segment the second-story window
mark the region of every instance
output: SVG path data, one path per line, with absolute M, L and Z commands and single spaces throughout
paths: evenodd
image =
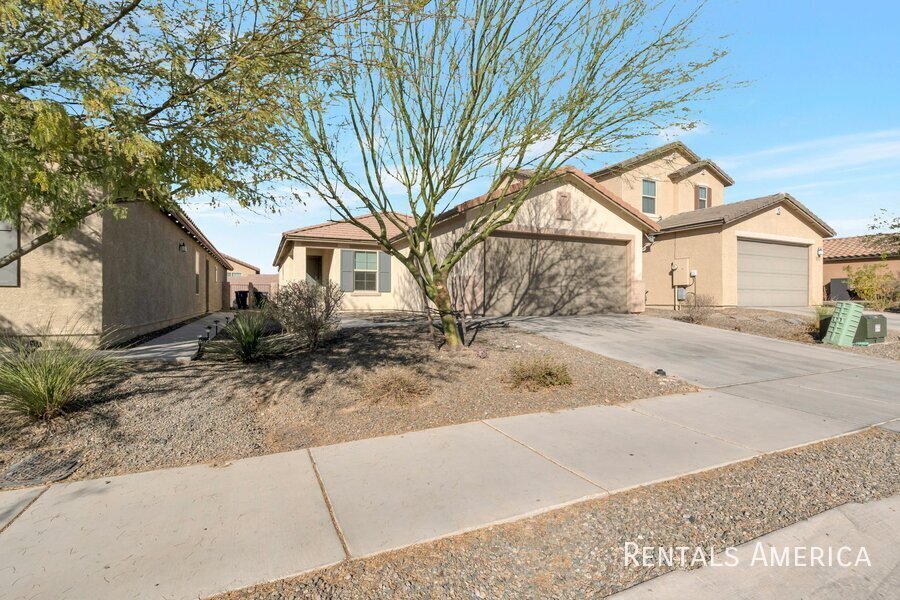
M 709 207 L 709 188 L 705 186 L 698 186 L 696 189 L 696 209 L 703 209 Z
M 644 179 L 642 182 L 642 211 L 645 213 L 656 214 L 656 182 L 649 179 Z

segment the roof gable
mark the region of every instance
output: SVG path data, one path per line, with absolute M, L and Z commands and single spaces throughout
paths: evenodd
M 260 268 L 231 256 L 223 254 L 223 255 L 229 262 L 238 264 L 249 268 L 254 271 L 258 274 L 261 272 Z
M 783 192 L 776 194 L 687 212 L 674 215 L 661 220 L 659 224 L 663 233 L 677 230 L 720 225 L 725 225 L 763 211 L 776 205 L 784 203 L 793 207 L 818 228 L 827 237 L 833 236 L 835 232 L 831 227 L 791 195 Z
M 679 153 L 692 164 L 701 161 L 701 157 L 688 148 L 686 145 L 681 142 L 676 141 L 650 150 L 619 162 L 604 167 L 590 174 L 591 177 L 599 181 L 605 179 L 616 176 L 675 152 Z
M 669 177 L 673 182 L 679 182 L 703 170 L 708 170 L 711 174 L 722 182 L 725 187 L 733 185 L 734 180 L 728 175 L 715 163 L 712 160 L 704 159 L 681 168 L 670 174 Z

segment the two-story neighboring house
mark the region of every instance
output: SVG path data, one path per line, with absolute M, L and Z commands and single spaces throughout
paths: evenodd
M 783 193 L 725 204 L 725 189 L 734 181 L 711 160 L 701 158 L 679 141 L 594 172 L 592 176 L 630 204 L 656 220 L 661 230 L 643 256 L 648 306 L 676 306 L 702 295 L 715 306 L 807 306 L 821 303 L 823 239 L 836 234 L 827 224 L 789 194 Z
M 821 302 L 821 239 L 835 234 L 827 225 L 787 193 L 725 204 L 725 189 L 734 182 L 721 168 L 676 142 L 588 174 L 574 167 L 563 167 L 539 185 L 518 211 L 513 222 L 497 231 L 455 267 L 450 284 L 458 307 L 473 315 L 540 315 L 643 311 L 646 306 L 676 306 L 706 295 L 712 304 L 722 306 L 805 306 Z M 274 261 L 281 283 L 294 280 L 338 281 L 346 293 L 345 308 L 352 310 L 421 310 L 424 306 L 423 295 L 404 266 L 358 228 L 345 221 L 333 221 L 284 232 Z M 437 218 L 437 247 L 451 243 L 484 203 L 504 199 L 478 197 L 446 211 Z M 410 223 L 407 215 L 382 215 L 391 235 L 402 249 L 402 229 Z M 363 218 L 370 227 L 378 226 L 374 215 Z

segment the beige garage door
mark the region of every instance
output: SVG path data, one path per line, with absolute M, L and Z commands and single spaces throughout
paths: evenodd
M 808 247 L 746 240 L 738 240 L 737 274 L 738 306 L 808 306 L 808 286 L 809 253 Z
M 627 295 L 626 244 L 573 241 L 556 238 L 492 237 L 486 241 L 485 258 L 485 313 L 491 316 L 524 315 L 535 316 L 589 314 L 608 312 L 627 312 Z

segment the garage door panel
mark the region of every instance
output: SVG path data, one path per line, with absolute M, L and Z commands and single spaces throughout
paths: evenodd
M 627 310 L 626 248 L 624 244 L 596 243 L 545 238 L 491 237 L 486 241 L 485 282 L 485 313 L 494 316 L 517 315 L 567 315 L 609 312 L 623 312 Z
M 746 240 L 738 240 L 737 274 L 738 286 L 738 306 L 808 306 L 809 259 L 808 247 Z

